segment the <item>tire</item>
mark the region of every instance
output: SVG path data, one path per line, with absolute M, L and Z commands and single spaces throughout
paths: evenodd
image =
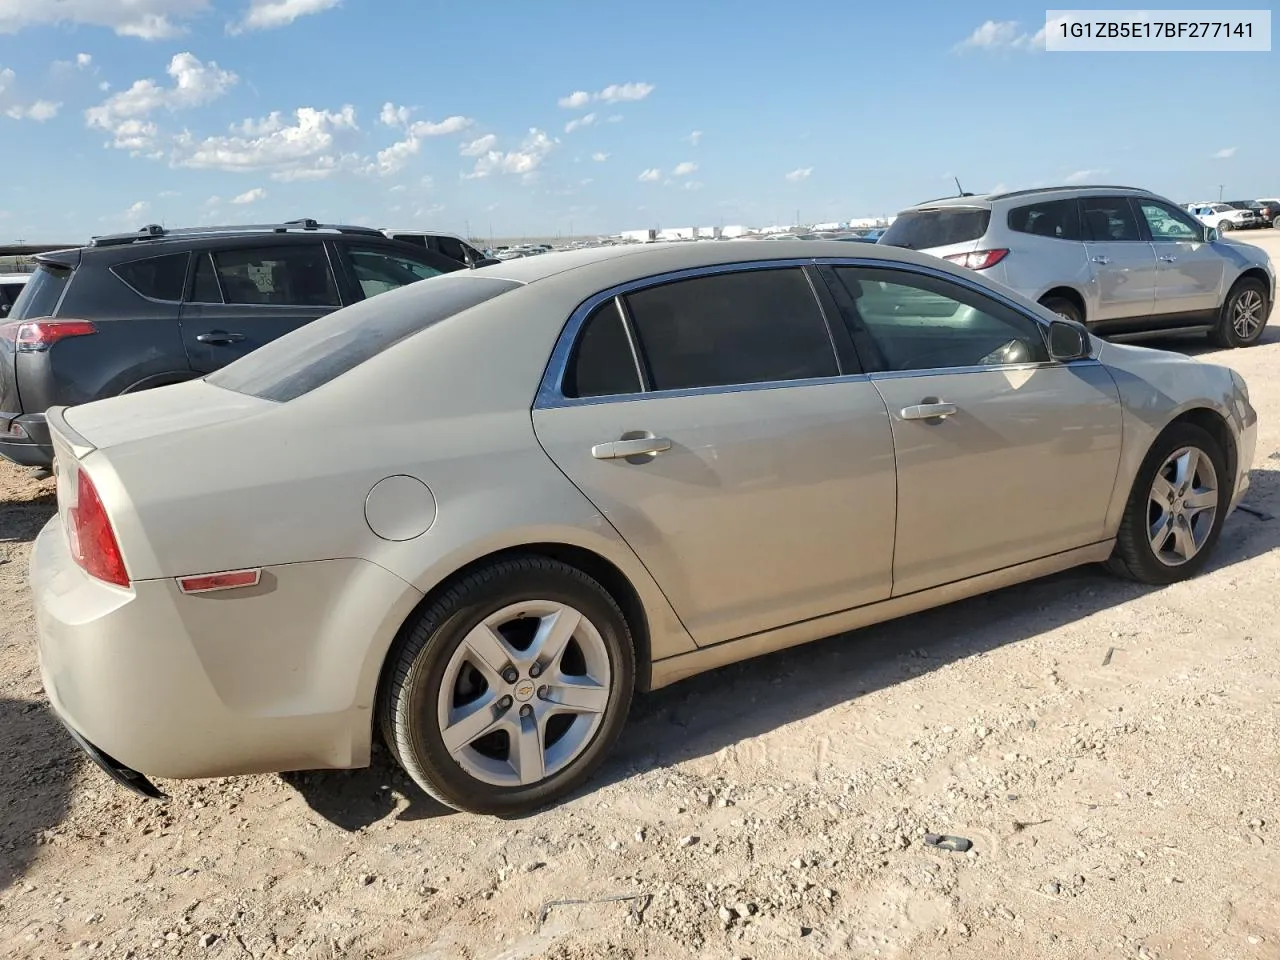
M 464 577 L 406 626 L 389 657 L 377 708 L 385 742 L 405 771 L 435 799 L 458 810 L 504 816 L 527 814 L 566 796 L 591 775 L 614 745 L 626 720 L 635 683 L 635 655 L 629 627 L 617 603 L 600 584 L 576 568 L 548 558 L 529 555 L 496 562 Z M 536 629 L 563 615 L 573 631 L 559 650 L 541 647 L 542 659 L 535 659 Z M 591 709 L 564 706 L 568 696 L 591 697 Z M 454 730 L 454 751 L 446 746 L 444 730 Z M 501 675 L 504 669 L 516 670 L 515 681 Z
M 1220 310 L 1216 326 L 1210 334 L 1212 344 L 1225 348 L 1245 347 L 1255 345 L 1260 339 L 1265 329 L 1271 307 L 1266 286 L 1259 280 L 1252 278 L 1242 278 L 1231 288 Z
M 1218 233 L 1224 233 L 1229 232 L 1235 228 L 1231 220 L 1224 220 L 1219 222 L 1218 227 Z
M 1165 430 L 1152 445 L 1137 474 L 1121 522 L 1114 551 L 1106 566 L 1121 577 L 1152 585 L 1166 585 L 1193 577 L 1201 571 L 1217 542 L 1230 500 L 1234 478 L 1228 477 L 1225 453 L 1211 434 L 1193 424 L 1175 423 Z M 1213 487 L 1213 513 L 1206 518 L 1207 511 L 1199 507 L 1185 528 L 1192 544 L 1198 544 L 1193 554 L 1180 562 L 1170 562 L 1180 547 L 1188 544 L 1187 539 L 1175 539 L 1172 525 L 1159 541 L 1161 551 L 1159 555 L 1148 532 L 1165 516 L 1178 516 L 1181 510 L 1168 503 L 1167 495 L 1157 500 L 1154 488 L 1158 474 L 1164 476 L 1171 472 L 1168 466 L 1171 457 L 1192 450 L 1201 461 L 1193 476 L 1192 490 Z M 1180 504 L 1182 499 L 1173 483 L 1174 504 Z
M 1060 297 L 1050 296 L 1040 301 L 1041 305 L 1066 319 L 1079 323 L 1084 323 L 1084 317 L 1079 307 L 1070 300 Z

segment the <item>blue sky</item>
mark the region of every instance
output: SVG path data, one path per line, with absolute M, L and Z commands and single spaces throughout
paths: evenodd
M 1188 200 L 1269 196 L 1280 193 L 1280 53 L 1046 53 L 1036 38 L 1045 8 L 1023 4 L 809 2 L 798 8 L 753 0 L 469 2 L 434 0 L 0 0 L 0 240 L 71 240 L 148 223 L 256 222 L 305 216 L 380 226 L 429 227 L 495 235 L 598 233 L 638 227 L 791 222 L 878 215 L 953 190 L 952 173 L 971 191 L 1069 181 L 1136 184 Z

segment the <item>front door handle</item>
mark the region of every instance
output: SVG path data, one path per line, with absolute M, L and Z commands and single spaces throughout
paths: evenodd
M 956 414 L 958 409 L 955 404 L 942 401 L 930 401 L 906 407 L 901 410 L 900 415 L 903 420 L 925 420 L 942 419 Z
M 591 449 L 592 458 L 603 460 L 631 458 L 629 457 L 655 455 L 669 450 L 672 446 L 671 439 L 656 437 L 639 437 L 641 438 L 616 440 L 594 445 Z
M 228 344 L 242 341 L 246 339 L 246 335 L 241 333 L 228 332 L 224 331 L 214 331 L 198 335 L 195 339 L 199 342 L 209 344 Z
M 1099 255 L 1091 258 L 1092 262 L 1105 265 L 1110 263 L 1110 258 L 1108 257 Z
M 1165 255 L 1158 258 L 1161 261 L 1170 263 L 1175 262 L 1177 258 L 1175 256 L 1171 256 Z

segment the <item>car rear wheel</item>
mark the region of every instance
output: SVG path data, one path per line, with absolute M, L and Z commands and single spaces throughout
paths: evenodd
M 1216 326 L 1210 335 L 1211 341 L 1217 346 L 1230 348 L 1250 346 L 1257 343 L 1265 329 L 1270 307 L 1267 288 L 1262 282 L 1253 278 L 1245 278 L 1238 281 L 1232 288 L 1222 306 Z
M 1051 296 L 1043 299 L 1040 303 L 1051 311 L 1068 320 L 1080 323 L 1084 323 L 1084 318 L 1078 306 L 1071 301 L 1064 298 Z
M 624 724 L 634 688 L 634 651 L 628 626 L 616 602 L 601 585 L 578 569 L 548 558 L 531 556 L 502 560 L 466 576 L 408 625 L 392 655 L 379 699 L 384 740 L 405 770 L 428 793 L 450 807 L 477 813 L 518 816 L 568 795 L 593 772 L 614 744 Z
M 1137 474 L 1119 529 L 1116 545 L 1108 566 L 1115 574 L 1147 584 L 1164 585 L 1193 577 L 1203 568 L 1216 544 L 1232 494 L 1224 452 L 1212 435 L 1191 423 L 1172 424 L 1154 443 Z
M 1231 231 L 1234 227 L 1232 221 L 1223 219 L 1225 220 L 1219 221 L 1218 228 L 1219 233 L 1223 233 Z

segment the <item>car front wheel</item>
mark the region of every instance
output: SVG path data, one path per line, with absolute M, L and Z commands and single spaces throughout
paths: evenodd
M 1191 423 L 1175 423 L 1155 441 L 1138 472 L 1123 515 L 1114 551 L 1107 565 L 1116 574 L 1148 584 L 1163 585 L 1190 578 L 1201 571 L 1217 541 L 1231 496 L 1231 482 L 1222 448 L 1212 435 Z
M 1223 233 L 1231 231 L 1234 227 L 1233 223 L 1229 220 L 1219 221 L 1218 228 L 1219 233 Z
M 406 627 L 390 659 L 379 702 L 384 740 L 405 770 L 428 793 L 450 807 L 477 813 L 517 816 L 563 798 L 584 781 L 602 761 L 620 734 L 630 705 L 635 677 L 634 651 L 628 625 L 616 602 L 598 582 L 577 569 L 546 557 L 530 556 L 502 560 L 464 577 Z
M 1258 342 L 1265 328 L 1270 308 L 1267 288 L 1261 281 L 1251 278 L 1245 278 L 1238 281 L 1231 289 L 1220 311 L 1217 324 L 1209 336 L 1215 345 L 1228 348 L 1251 346 Z
M 1061 297 L 1047 297 L 1041 301 L 1041 305 L 1065 319 L 1079 323 L 1084 323 L 1084 318 L 1078 306 L 1071 301 Z

